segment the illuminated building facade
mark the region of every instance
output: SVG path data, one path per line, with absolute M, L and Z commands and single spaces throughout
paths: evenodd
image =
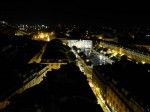
M 70 47 L 75 46 L 79 48 L 84 50 L 89 49 L 93 48 L 92 47 L 92 40 L 67 40 L 69 48 Z
M 100 69 L 97 67 L 93 67 L 92 81 L 96 86 L 99 90 L 99 95 L 102 96 L 103 100 L 105 101 L 105 103 L 109 108 L 112 112 L 145 112 L 145 110 L 143 108 L 135 99 L 130 93 L 129 91 L 128 91 L 124 88 L 114 79 L 104 75 L 99 72 Z
M 99 76 L 98 70 L 97 70 L 93 68 L 93 72 L 92 77 L 93 83 L 97 86 L 95 87 L 99 87 L 99 90 L 101 91 L 99 91 L 103 99 L 104 98 L 105 100 L 106 95 L 106 91 L 107 87 L 106 89 L 107 85 L 106 87 L 106 82 L 104 78 L 100 75 Z
M 115 51 L 116 52 L 120 54 L 124 54 L 129 58 L 136 60 L 138 62 L 142 62 L 140 63 L 146 64 L 144 63 L 150 64 L 150 54 L 145 54 L 147 53 L 137 51 L 129 48 L 126 48 L 122 46 L 118 46 L 118 45 L 105 42 L 100 42 L 99 46 L 105 47 Z
M 113 78 L 112 81 L 109 83 L 108 83 L 106 95 L 106 104 L 110 107 L 113 112 L 145 112 L 145 110 L 139 105 L 137 101 L 135 101 L 135 99 L 131 96 L 130 95 L 129 91 L 128 91 L 124 88 L 123 87 L 119 88 L 116 86 L 118 86 L 116 81 Z

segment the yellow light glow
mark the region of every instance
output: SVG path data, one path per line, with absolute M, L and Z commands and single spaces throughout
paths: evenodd
M 42 34 L 38 36 L 41 38 L 44 38 L 44 35 Z
M 96 91 L 99 91 L 99 89 L 100 88 L 96 87 Z
M 67 33 L 66 36 L 70 37 L 69 36 L 71 35 Z
M 90 81 L 89 83 L 90 87 L 94 87 L 94 86 Z
M 103 36 L 98 36 L 99 39 L 103 39 Z
M 97 104 L 99 104 L 100 106 L 101 102 L 100 99 L 97 99 Z
M 140 62 L 143 64 L 145 64 L 145 61 Z
M 114 52 L 114 56 L 118 55 L 117 54 L 117 52 Z
M 51 35 L 55 34 L 53 33 L 55 32 L 51 32 Z
M 47 37 L 47 41 L 50 41 L 49 37 L 48 39 Z
M 122 56 L 125 54 L 121 53 L 121 57 Z
M 38 34 L 34 35 L 33 38 L 34 40 L 38 40 L 49 41 L 54 38 L 55 38 L 55 33 L 53 32 L 48 33 L 44 32 L 38 32 Z

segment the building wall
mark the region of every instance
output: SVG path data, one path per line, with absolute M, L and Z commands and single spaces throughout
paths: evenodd
M 0 102 L 0 110 L 4 109 L 6 106 L 10 104 L 10 101 L 6 101 L 8 100 Z
M 35 73 L 29 77 L 25 80 L 23 82 L 24 85 L 11 95 L 6 99 L 4 101 L 0 102 L 0 110 L 4 109 L 4 108 L 10 104 L 12 103 L 9 102 L 9 98 L 10 98 L 17 93 L 19 93 L 19 94 L 23 92 L 25 90 L 38 84 L 43 80 L 43 78 L 46 74 L 48 70 L 48 66 L 45 67 L 37 73 Z
M 96 70 L 93 67 L 92 80 L 92 81 L 100 91 L 99 92 L 105 101 L 107 106 L 113 111 L 111 112 L 144 112 L 144 110 L 140 104 L 135 100 L 134 99 L 131 95 L 130 92 L 125 89 L 126 88 L 121 87 L 117 88 L 119 87 L 117 86 L 121 84 L 117 84 L 119 83 L 113 79 L 109 80 L 106 80 L 106 78 Z
M 91 49 L 92 47 L 92 40 L 68 40 L 67 42 L 69 47 L 76 46 L 79 48 L 84 49 Z
M 108 86 L 107 85 L 106 97 L 106 101 L 107 105 L 111 108 L 112 111 L 117 112 L 145 112 L 144 110 L 133 98 L 127 99 L 127 95 L 129 95 L 125 93 L 129 93 L 125 90 L 124 89 L 123 87 L 122 90 L 123 91 L 118 91 L 116 87 L 112 84 Z
M 113 111 L 111 112 L 131 112 L 129 111 L 128 110 L 125 105 L 119 98 L 113 90 L 105 83 L 103 83 L 105 82 L 101 80 L 103 79 L 99 77 L 101 77 L 99 73 L 97 72 L 93 72 L 92 77 L 92 81 L 98 88 L 99 86 L 99 89 L 104 91 L 106 92 L 102 92 L 104 93 L 100 95 L 104 96 L 106 96 L 102 98 L 104 98 L 106 103 L 110 109 L 111 110 Z
M 66 63 L 49 63 L 49 65 L 48 66 L 50 71 L 53 69 L 58 69 L 62 66 L 60 65 L 68 64 Z
M 102 97 L 105 99 L 106 91 L 106 84 L 104 80 L 102 80 L 102 76 L 101 78 L 99 74 L 95 69 L 93 69 L 92 78 L 92 82 L 95 83 L 93 84 L 97 86 L 95 87 L 99 87 L 99 90 L 101 91 L 99 91 Z
M 118 95 L 112 88 L 108 86 L 107 88 L 106 97 L 106 102 L 110 109 L 114 112 L 132 112 L 130 108 L 129 110 L 129 108 L 125 103 L 123 100 L 124 99 L 121 99 Z
M 43 80 L 43 78 L 46 74 L 49 68 L 48 67 L 47 65 L 46 67 L 41 70 L 37 73 L 35 73 L 29 77 L 25 80 L 23 82 L 24 85 L 15 93 L 21 93 L 25 90 L 38 84 Z

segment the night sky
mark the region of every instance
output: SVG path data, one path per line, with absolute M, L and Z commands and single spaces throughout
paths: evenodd
M 3 2 L 1 0 L 0 7 L 0 20 L 4 20 L 9 22 L 10 23 L 14 23 L 45 24 L 60 24 L 58 23 L 67 24 L 112 24 L 125 25 L 140 24 L 144 24 L 149 25 L 150 23 L 150 11 L 149 7 L 144 4 L 138 3 L 126 3 L 120 2 L 122 3 L 114 2 L 85 2 L 81 2 L 83 3 L 70 1 L 71 2 L 59 2 L 47 1 L 33 2 L 35 1 L 29 2 L 25 1 L 15 2 L 16 1 L 8 2 L 7 1 Z

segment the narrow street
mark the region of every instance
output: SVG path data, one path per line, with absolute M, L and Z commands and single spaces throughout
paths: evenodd
M 80 56 L 77 55 L 79 54 L 77 54 L 73 51 L 75 54 L 78 60 L 77 65 L 77 67 L 78 65 L 80 69 L 83 73 L 84 71 L 84 73 L 87 77 L 87 79 L 91 88 L 93 91 L 93 92 L 95 95 L 97 99 L 97 103 L 100 105 L 104 112 L 112 112 L 110 110 L 105 103 L 105 101 L 102 97 L 99 91 L 100 91 L 98 87 L 95 86 L 92 82 L 92 70 L 93 68 L 86 65 L 82 59 L 81 60 Z M 96 53 L 96 56 L 95 54 L 95 53 L 92 55 L 95 55 L 94 57 L 96 57 L 98 61 L 98 62 L 103 61 L 99 59 L 103 59 L 98 57 L 100 56 Z M 104 57 L 102 58 L 104 59 Z

